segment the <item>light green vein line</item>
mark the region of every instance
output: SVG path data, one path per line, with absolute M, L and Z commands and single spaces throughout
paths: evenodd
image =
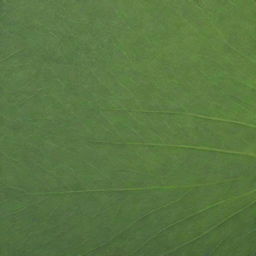
M 185 193 L 184 195 L 179 198 L 164 205 L 151 210 L 145 214 L 138 218 L 129 225 L 124 229 L 117 234 L 112 237 L 111 239 L 92 249 L 85 254 L 80 256 L 86 256 L 99 249 L 101 249 L 106 246 L 108 245 L 117 238 L 129 230 L 134 226 L 140 221 L 141 221 L 147 217 L 165 208 L 167 208 L 174 204 L 178 203 L 179 202 L 187 195 L 192 191 L 190 189 L 190 191 Z
M 177 225 L 182 223 L 186 221 L 204 213 L 209 210 L 219 206 L 227 202 L 232 201 L 233 201 L 247 197 L 255 193 L 256 191 L 256 189 L 255 189 L 253 190 L 252 190 L 240 195 L 226 199 L 218 201 L 217 202 L 202 209 L 188 216 L 182 218 L 168 225 L 159 231 L 154 235 L 148 239 L 137 249 L 133 252 L 133 256 L 134 255 L 148 244 L 154 239 L 164 232 L 165 232 L 170 229 Z M 176 247 L 173 251 L 177 250 L 180 248 Z M 167 252 L 169 253 L 173 252 L 171 251 L 172 252 Z
M 112 109 L 106 109 L 102 111 L 124 112 L 145 113 L 146 114 L 156 114 L 175 115 L 181 115 L 195 118 L 213 121 L 226 123 L 238 125 L 256 129 L 256 125 L 239 121 L 228 119 L 215 117 L 204 115 L 194 113 L 184 112 L 161 111 L 153 110 L 138 110 Z
M 180 249 L 181 249 L 186 246 L 194 242 L 195 242 L 200 239 L 207 235 L 216 229 L 232 219 L 233 218 L 241 213 L 245 210 L 251 207 L 256 204 L 256 200 L 255 200 L 250 203 L 246 205 L 232 214 L 223 219 L 222 221 L 211 227 L 204 232 L 190 240 L 178 246 L 172 250 L 161 255 L 162 256 L 166 256 L 171 255 L 169 256 L 173 255 L 173 253 Z
M 135 191 L 133 192 L 140 191 L 144 191 L 165 190 L 180 189 L 193 188 L 202 187 L 218 185 L 240 180 L 242 178 L 231 178 L 233 179 L 228 179 L 221 181 L 213 183 L 198 184 L 186 185 L 180 185 L 174 186 L 176 185 L 164 186 L 160 186 L 140 187 L 120 188 L 100 189 L 95 189 L 79 190 L 59 191 L 39 192 L 27 192 L 24 194 L 33 196 L 40 195 L 58 195 L 79 194 L 85 193 L 102 192 L 124 192 Z
M 230 150 L 215 148 L 200 146 L 187 145 L 177 144 L 166 144 L 150 143 L 130 142 L 116 142 L 98 141 L 90 141 L 91 143 L 98 144 L 115 145 L 134 146 L 154 147 L 159 147 L 174 148 L 179 149 L 192 150 L 209 152 L 213 152 L 226 154 L 237 155 L 243 156 L 256 158 L 256 154 L 252 153 L 243 152 Z
M 23 49 L 19 49 L 21 50 L 18 50 L 1 59 L 0 58 L 0 63 L 4 62 L 8 60 L 21 52 L 25 50 Z

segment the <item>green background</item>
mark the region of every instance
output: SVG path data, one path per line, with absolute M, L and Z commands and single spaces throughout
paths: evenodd
M 252 0 L 39 0 L 2 0 L 0 6 L 0 32 L 1 158 L 0 189 L 0 256 L 213 256 L 254 256 L 256 252 L 256 193 L 255 189 L 256 137 L 256 3 Z

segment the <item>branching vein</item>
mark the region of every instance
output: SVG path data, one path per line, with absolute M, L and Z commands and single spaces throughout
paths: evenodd
M 256 129 L 256 125 L 249 123 L 239 121 L 230 119 L 216 117 L 194 113 L 186 112 L 171 111 L 157 110 L 137 110 L 117 109 L 110 109 L 108 110 L 103 110 L 105 111 L 124 112 L 144 113 L 147 114 L 156 114 L 175 115 L 180 115 L 195 118 L 200 119 L 226 123 L 243 126 L 249 128 L 251 128 Z
M 224 149 L 216 148 L 201 146 L 188 145 L 180 144 L 166 144 L 152 143 L 132 142 L 117 142 L 103 141 L 97 140 L 99 141 L 90 141 L 91 143 L 98 144 L 114 145 L 119 146 L 117 145 L 131 146 L 135 146 L 154 147 L 159 147 L 172 148 L 190 150 L 200 151 L 211 152 L 222 153 L 224 154 L 237 155 L 249 157 L 256 158 L 256 154 L 248 152 L 244 152 L 229 150 Z

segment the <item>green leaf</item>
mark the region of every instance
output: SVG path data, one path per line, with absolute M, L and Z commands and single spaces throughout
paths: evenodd
M 255 28 L 256 6 L 254 0 L 131 0 L 127 1 L 107 0 L 2 0 L 0 5 L 1 19 L 0 75 L 1 83 L 1 112 L 0 235 L 0 256 L 205 256 L 254 256 L 256 251 L 256 190 L 255 186 L 256 142 L 256 73 Z

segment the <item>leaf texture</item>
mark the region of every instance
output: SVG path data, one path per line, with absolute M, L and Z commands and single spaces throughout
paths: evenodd
M 256 3 L 252 0 L 131 0 L 127 1 L 107 0 L 2 0 L 0 4 L 1 24 L 0 70 L 1 116 L 0 228 L 0 255 L 7 256 L 227 256 L 253 256 L 256 252 L 256 190 L 255 186 L 256 146 Z

